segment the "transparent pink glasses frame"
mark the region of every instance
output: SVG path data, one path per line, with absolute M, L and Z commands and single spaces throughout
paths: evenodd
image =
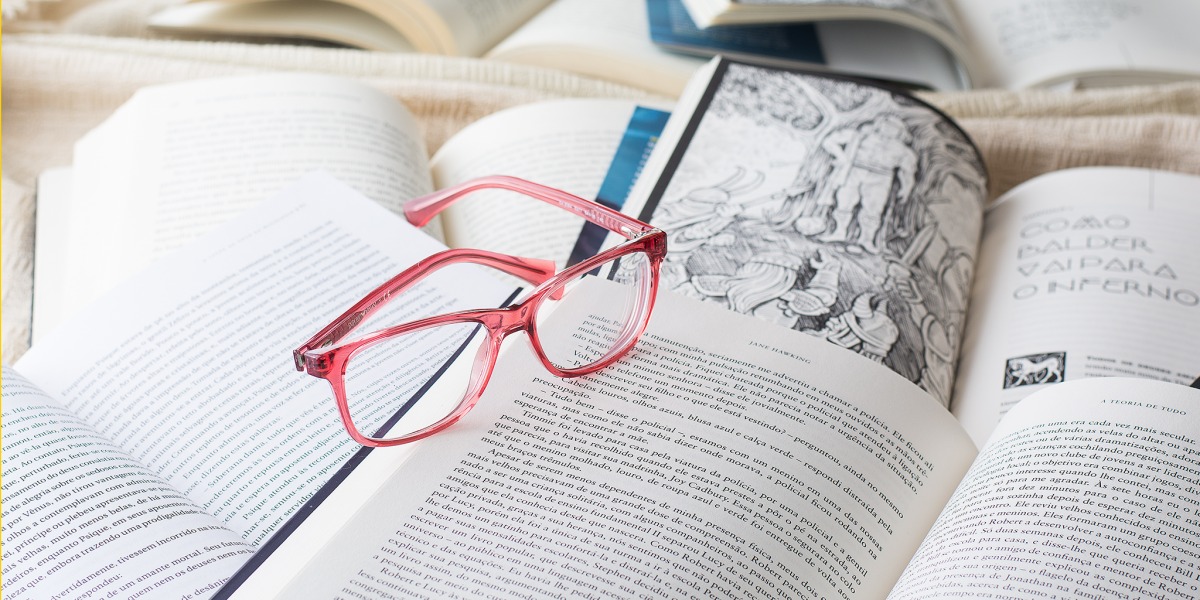
M 440 432 L 459 420 L 477 403 L 489 380 L 502 343 L 508 335 L 525 331 L 536 355 L 548 371 L 557 377 L 574 377 L 590 374 L 613 364 L 632 348 L 644 331 L 656 298 L 659 268 L 666 253 L 666 236 L 663 231 L 591 201 L 545 186 L 509 176 L 486 176 L 407 201 L 403 209 L 408 221 L 419 228 L 457 200 L 477 190 L 497 188 L 514 191 L 565 209 L 629 240 L 557 273 L 553 261 L 518 257 L 474 249 L 451 249 L 433 255 L 408 268 L 367 295 L 292 353 L 298 370 L 330 382 L 343 424 L 353 440 L 370 447 L 392 446 L 412 442 Z M 354 423 L 346 391 L 345 379 L 347 362 L 360 350 L 387 339 L 434 327 L 457 324 L 481 325 L 488 335 L 476 354 L 464 396 L 452 413 L 431 425 L 396 438 L 382 439 L 362 434 Z M 557 300 L 565 285 L 602 265 L 639 252 L 648 259 L 650 276 L 640 282 L 639 298 L 627 323 L 607 352 L 592 363 L 573 369 L 560 369 L 547 357 L 538 334 L 537 311 L 548 300 Z M 521 302 L 504 308 L 468 310 L 426 318 L 382 329 L 343 343 L 357 327 L 399 295 L 439 269 L 457 263 L 475 263 L 500 270 L 537 286 Z

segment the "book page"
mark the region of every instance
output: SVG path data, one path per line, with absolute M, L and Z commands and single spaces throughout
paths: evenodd
M 275 74 L 171 84 L 142 89 L 111 118 L 76 145 L 69 232 L 69 260 L 65 277 L 71 287 L 56 323 L 160 257 L 284 188 L 314 169 L 324 169 L 397 213 L 403 200 L 431 191 L 424 146 L 417 124 L 407 110 L 381 92 L 352 81 L 319 75 Z
M 1195 34 L 1194 24 L 1200 21 L 1200 4 L 1186 0 L 1118 0 L 1099 2 L 1056 2 L 1045 0 L 960 0 L 957 4 L 968 42 L 986 74 L 982 86 L 1019 89 L 1076 80 L 1086 86 L 1090 79 L 1101 85 L 1154 84 L 1193 78 L 1199 74 L 1200 40 Z
M 966 34 L 957 17 L 953 0 L 682 0 L 693 20 L 700 26 L 832 21 L 886 21 L 924 33 L 938 42 L 955 57 L 968 75 L 967 80 L 975 83 L 981 79 L 977 64 L 966 41 Z
M 210 593 L 228 578 L 254 550 L 238 536 L 9 367 L 4 367 L 2 376 L 3 414 L 3 525 L 4 547 L 2 584 L 5 598 L 24 598 L 183 597 Z
M 552 0 L 421 0 L 399 3 L 414 11 L 424 13 L 432 10 L 437 15 L 453 42 L 455 47 L 430 50 L 416 44 L 420 51 L 475 57 L 481 56 L 545 7 Z M 379 4 L 386 10 L 396 10 L 392 3 L 379 3 L 366 1 L 361 6 L 373 6 Z
M 965 68 L 941 43 L 921 31 L 884 21 L 858 20 L 854 21 L 821 21 L 814 24 L 819 37 L 828 68 L 833 72 L 863 76 L 910 86 L 916 85 L 938 91 L 953 91 L 971 89 L 971 81 Z
M 557 0 L 489 52 L 486 58 L 561 69 L 623 83 L 673 97 L 678 97 L 689 78 L 706 60 L 667 52 L 650 41 L 650 30 L 645 0 Z
M 943 114 L 904 93 L 837 76 L 721 60 L 712 63 L 713 76 L 690 84 L 630 197 L 627 211 L 670 235 L 662 287 L 821 338 L 888 366 L 945 403 L 949 402 L 985 200 L 987 176 L 982 159 L 967 135 Z
M 904 599 L 957 597 L 1038 599 L 1153 598 L 1164 600 L 1194 599 L 1200 580 L 1200 529 L 1197 524 L 1200 499 L 1200 390 L 1163 382 L 1128 379 L 1078 381 L 1046 389 L 1016 406 L 999 425 L 889 598 Z
M 586 199 L 595 199 L 614 155 L 637 104 L 621 100 L 558 100 L 529 104 L 507 109 L 475 122 L 451 138 L 431 160 L 431 170 L 438 189 L 486 175 L 499 174 L 516 176 L 575 194 Z M 472 247 L 521 256 L 554 260 L 562 269 L 585 221 L 567 210 L 511 192 L 490 190 L 473 194 L 442 213 L 448 244 L 453 247 Z
M 611 368 L 577 379 L 555 379 L 520 345 L 501 358 L 484 398 L 458 425 L 425 441 L 361 508 L 328 504 L 327 519 L 354 515 L 306 566 L 284 552 L 278 560 L 297 576 L 276 598 L 386 598 L 402 589 L 470 597 L 522 596 L 563 597 L 575 590 L 593 597 L 650 595 L 667 598 L 756 595 L 881 597 L 890 587 L 974 453 L 972 445 L 940 405 L 910 383 L 867 360 L 805 336 L 672 294 L 661 294 L 647 333 L 630 355 Z M 586 319 L 600 318 L 613 305 L 599 289 L 585 302 L 560 308 L 546 327 L 564 327 L 587 339 Z M 317 547 L 300 529 L 294 542 L 303 549 Z M 304 527 L 320 528 L 320 511 Z
M 374 51 L 411 53 L 416 51 L 411 42 L 396 29 L 375 15 L 348 4 L 326 0 L 267 0 L 255 2 L 246 2 L 242 0 L 205 0 L 170 6 L 150 16 L 147 24 L 156 31 L 195 33 L 208 33 L 282 37 L 327 40 Z
M 32 327 L 32 343 L 36 343 L 57 324 L 54 319 L 63 314 L 62 306 L 66 303 L 69 287 L 66 278 L 68 260 L 69 232 L 67 225 L 70 220 L 72 167 L 61 167 L 47 170 L 40 174 L 37 181 L 34 275 L 35 286 L 33 302 Z
M 1050 173 L 1020 185 L 1000 199 L 987 214 L 952 410 L 978 445 L 984 442 L 1002 415 L 1030 392 L 1067 380 L 1091 377 L 1144 377 L 1188 385 L 1200 375 L 1200 354 L 1194 341 L 1200 337 L 1200 249 L 1192 225 L 1200 212 L 1200 177 L 1139 169 L 1089 168 Z
M 893 11 L 902 15 L 909 15 L 939 25 L 949 31 L 958 32 L 958 26 L 945 0 L 684 0 L 685 5 L 695 14 L 711 14 L 724 11 L 714 22 L 733 22 L 745 19 L 754 19 L 758 22 L 773 21 L 793 21 L 835 18 L 855 18 L 865 10 L 876 12 Z M 830 17 L 831 12 L 842 16 Z
M 57 330 L 23 357 L 16 368 L 75 414 L 250 543 L 258 546 L 359 448 L 344 431 L 329 384 L 296 370 L 291 351 L 369 292 L 410 265 L 444 248 L 383 208 L 325 174 L 307 178 L 222 229 L 149 268 Z M 394 302 L 375 317 L 376 322 L 394 323 L 439 311 L 498 306 L 512 291 L 479 273 L 441 273 L 422 282 L 419 303 Z M 415 369 L 430 368 L 442 348 L 442 342 L 411 347 Z

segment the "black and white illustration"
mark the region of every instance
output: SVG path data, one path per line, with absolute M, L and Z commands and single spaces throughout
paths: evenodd
M 1003 388 L 1006 389 L 1032 385 L 1064 382 L 1065 372 L 1066 352 L 1050 352 L 1007 359 L 1006 364 Z
M 962 132 L 937 111 L 904 94 L 854 81 L 726 62 L 728 68 L 714 77 L 711 101 L 696 110 L 693 133 L 682 140 L 641 216 L 669 232 L 669 255 L 662 274 L 664 288 L 711 302 L 822 338 L 885 364 L 946 403 L 950 394 L 985 197 L 986 175 L 976 149 Z

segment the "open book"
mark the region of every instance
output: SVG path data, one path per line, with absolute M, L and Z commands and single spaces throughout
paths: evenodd
M 1057 382 L 1097 375 L 1148 375 L 1185 384 L 1195 377 L 1196 241 L 1187 231 L 1198 178 L 1130 169 L 1086 169 L 1051 175 L 1018 188 L 983 217 L 983 171 L 966 137 L 939 113 L 901 93 L 841 79 L 718 61 L 684 95 L 626 208 L 669 229 L 674 247 L 650 330 L 627 360 L 592 377 L 567 381 L 548 377 L 518 341 L 501 360 L 487 394 L 463 422 L 419 445 L 370 452 L 352 447 L 325 386 L 293 370 L 289 351 L 379 282 L 440 247 L 388 211 L 328 177 L 315 176 L 159 262 L 46 337 L 3 377 L 5 591 L 15 597 L 125 595 L 204 596 L 258 550 L 220 597 L 377 597 L 432 590 L 461 595 L 732 595 L 882 597 L 891 589 L 913 595 L 996 586 L 1189 593 L 1197 500 L 1196 398 L 1184 386 L 1152 381 Z M 501 305 L 512 289 L 478 274 L 430 283 L 447 308 Z M 430 307 L 391 306 L 380 322 L 397 322 Z M 595 306 L 561 308 L 553 317 L 569 325 Z M 879 186 L 887 190 L 878 229 L 868 232 Z M 757 279 L 775 269 L 787 289 L 760 289 Z M 1049 398 L 1013 405 L 1016 398 L 1044 387 Z M 978 272 L 968 319 L 966 301 L 972 272 Z M 964 326 L 963 373 L 954 366 Z M 984 456 L 966 476 L 977 446 Z
M 77 143 L 72 169 L 51 172 L 39 179 L 37 261 L 35 276 L 34 338 L 38 341 L 74 313 L 150 263 L 274 193 L 312 169 L 325 170 L 396 213 L 403 200 L 478 176 L 501 173 L 523 177 L 594 199 L 637 105 L 627 101 L 595 100 L 550 101 L 513 108 L 477 121 L 444 143 L 429 161 L 420 129 L 405 107 L 378 90 L 347 80 L 328 76 L 280 74 L 171 84 L 142 89 L 112 117 Z M 470 246 L 518 255 L 549 256 L 564 263 L 576 239 L 583 221 L 537 202 L 523 202 L 506 193 L 482 193 L 444 213 L 432 232 L 452 246 Z
M 325 176 L 315 176 L 144 271 L 35 348 L 3 377 L 5 594 L 18 597 L 206 597 L 258 551 L 217 597 L 393 598 L 405 593 L 460 597 L 695 596 L 736 597 L 749 590 L 768 597 L 916 597 L 989 587 L 1032 599 L 1044 591 L 1188 593 L 1193 582 L 1198 462 L 1196 389 L 1150 380 L 1090 380 L 1055 386 L 1010 410 L 968 473 L 977 450 L 967 434 L 935 399 L 884 366 L 807 335 L 674 294 L 662 293 L 649 329 L 628 360 L 590 377 L 566 381 L 549 377 L 522 343 L 509 346 L 480 405 L 453 429 L 413 446 L 355 451 L 338 422 L 327 387 L 293 370 L 288 349 L 388 274 L 438 247 L 436 243 L 368 200 Z M 450 308 L 502 303 L 510 291 L 481 274 L 429 282 Z M 607 304 L 602 287 L 580 304 L 561 307 L 545 327 L 576 322 Z M 429 306 L 391 306 L 381 322 L 412 318 Z
M 971 87 L 968 75 L 942 43 L 925 33 L 901 24 L 878 20 L 815 21 L 711 26 L 702 29 L 698 28 L 681 0 L 645 0 L 650 24 L 650 38 L 656 44 L 666 49 L 710 58 L 718 54 L 731 58 L 762 62 L 773 61 L 780 65 L 814 69 L 822 66 L 835 72 L 879 79 L 912 88 L 955 90 Z
M 1198 251 L 1187 224 L 1196 220 L 1200 177 L 1125 168 L 1077 169 L 1046 175 L 1019 186 L 991 205 L 985 217 L 986 179 L 984 168 L 970 140 L 946 116 L 904 94 L 852 80 L 715 59 L 683 94 L 630 198 L 627 210 L 671 234 L 662 287 L 821 338 L 883 363 L 949 406 L 980 445 L 1007 408 L 1041 384 L 1092 376 L 1125 375 L 1189 384 L 1200 375 L 1194 341 L 1200 334 L 1200 266 L 1192 257 Z
M 637 352 L 625 364 L 579 381 L 549 379 L 523 347 L 508 356 L 484 399 L 459 428 L 428 440 L 404 459 L 376 451 L 279 547 L 255 557 L 253 573 L 220 598 L 352 598 L 380 600 L 411 594 L 465 598 L 634 598 L 911 598 L 1001 595 L 1011 598 L 1097 598 L 1125 594 L 1186 599 L 1195 583 L 1200 419 L 1195 413 L 1200 390 L 1155 381 L 1080 381 L 1049 389 L 1012 410 L 980 453 L 935 401 L 877 365 L 792 332 L 677 296 L 666 296 Z
M 642 0 L 520 0 L 493 2 L 477 0 L 406 0 L 390 2 L 375 0 L 195 0 L 167 8 L 151 18 L 151 25 L 163 31 L 269 35 L 316 38 L 368 49 L 395 52 L 420 52 L 477 57 L 554 68 L 635 86 L 673 97 L 680 93 L 692 73 L 704 63 L 698 58 L 666 51 L 651 41 L 650 17 L 660 12 L 659 3 Z M 806 44 L 814 50 L 793 57 L 817 68 L 900 81 L 935 89 L 960 89 L 964 84 L 957 67 L 939 44 L 910 29 L 888 25 L 845 27 L 830 22 L 805 35 Z M 752 36 L 760 39 L 760 45 L 778 46 L 777 36 Z
M 903 25 L 925 33 L 941 42 L 966 68 L 975 87 L 1002 87 L 1011 89 L 1065 84 L 1081 87 L 1160 83 L 1200 77 L 1200 41 L 1193 32 L 1200 20 L 1200 6 L 1188 0 L 1144 0 L 1137 2 L 1035 2 L 1016 0 L 683 0 L 696 23 L 703 27 L 716 24 L 750 24 L 836 20 L 883 21 Z
M 396 52 L 420 52 L 458 56 L 484 57 L 510 62 L 562 69 L 646 89 L 669 96 L 677 96 L 694 70 L 704 63 L 697 58 L 667 52 L 651 44 L 644 0 L 510 0 L 502 2 L 475 0 L 401 0 L 397 1 L 287 0 L 200 0 L 168 8 L 152 17 L 150 25 L 164 31 L 191 31 L 315 38 L 373 50 Z

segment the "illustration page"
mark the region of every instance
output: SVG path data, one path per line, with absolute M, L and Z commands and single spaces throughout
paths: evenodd
M 854 80 L 721 61 L 706 88 L 690 85 L 629 202 L 640 207 L 641 218 L 669 232 L 669 255 L 663 267 L 663 287 L 829 341 L 889 367 L 946 404 L 950 395 L 985 198 L 986 176 L 980 156 L 966 135 L 942 114 L 907 95 Z
M 1143 377 L 1187 385 L 1200 376 L 1200 356 L 1195 343 L 1200 333 L 1200 247 L 1192 225 L 1200 212 L 1200 177 L 1139 169 L 1089 168 L 1051 173 L 1027 182 L 1002 197 L 988 212 L 952 410 L 978 445 L 984 442 L 1003 414 L 1029 393 L 1063 381 L 1091 377 Z

